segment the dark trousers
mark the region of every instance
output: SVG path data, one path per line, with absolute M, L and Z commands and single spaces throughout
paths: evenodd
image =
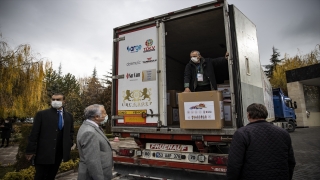
M 9 145 L 9 138 L 2 138 L 2 144 L 3 146 L 6 139 L 7 145 Z
M 55 177 L 57 173 L 62 160 L 62 155 L 58 155 L 56 154 L 55 164 L 36 164 L 35 167 L 36 171 L 35 175 L 34 180 L 55 180 Z
M 208 85 L 202 86 L 197 86 L 195 90 L 195 92 L 204 91 L 211 91 L 211 86 L 209 83 Z

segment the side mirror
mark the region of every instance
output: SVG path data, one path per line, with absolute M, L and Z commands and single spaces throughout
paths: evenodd
M 294 109 L 297 109 L 297 104 L 295 100 L 294 103 Z

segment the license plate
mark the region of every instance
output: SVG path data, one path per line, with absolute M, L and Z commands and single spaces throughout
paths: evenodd
M 171 153 L 164 153 L 156 152 L 155 157 L 157 158 L 172 159 L 181 159 L 181 154 Z

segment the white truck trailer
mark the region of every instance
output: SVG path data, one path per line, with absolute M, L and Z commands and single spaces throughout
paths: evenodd
M 112 115 L 112 131 L 116 137 L 133 137 L 139 148 L 122 147 L 116 150 L 118 155 L 114 155 L 114 169 L 121 174 L 134 174 L 145 177 L 157 177 L 167 179 L 206 179 L 210 178 L 221 179 L 225 178 L 228 148 L 234 133 L 237 129 L 248 124 L 245 108 L 252 103 L 261 103 L 267 106 L 269 114 L 268 121 L 272 121 L 274 117 L 272 94 L 272 89 L 261 68 L 259 56 L 256 26 L 239 9 L 223 0 L 218 0 L 190 7 L 114 28 L 113 64 Z M 186 64 L 190 61 L 189 53 L 193 50 L 198 50 L 203 57 L 224 57 L 226 51 L 230 53 L 227 68 L 217 69 L 216 74 L 218 83 L 227 82 L 230 87 L 231 123 L 225 125 L 219 129 L 181 129 L 178 123 L 168 122 L 168 99 L 167 94 L 168 90 L 184 91 L 184 72 Z

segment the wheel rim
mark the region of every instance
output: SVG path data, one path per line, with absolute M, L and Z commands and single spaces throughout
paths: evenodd
M 288 125 L 288 129 L 291 130 L 293 129 L 293 126 L 290 122 Z

